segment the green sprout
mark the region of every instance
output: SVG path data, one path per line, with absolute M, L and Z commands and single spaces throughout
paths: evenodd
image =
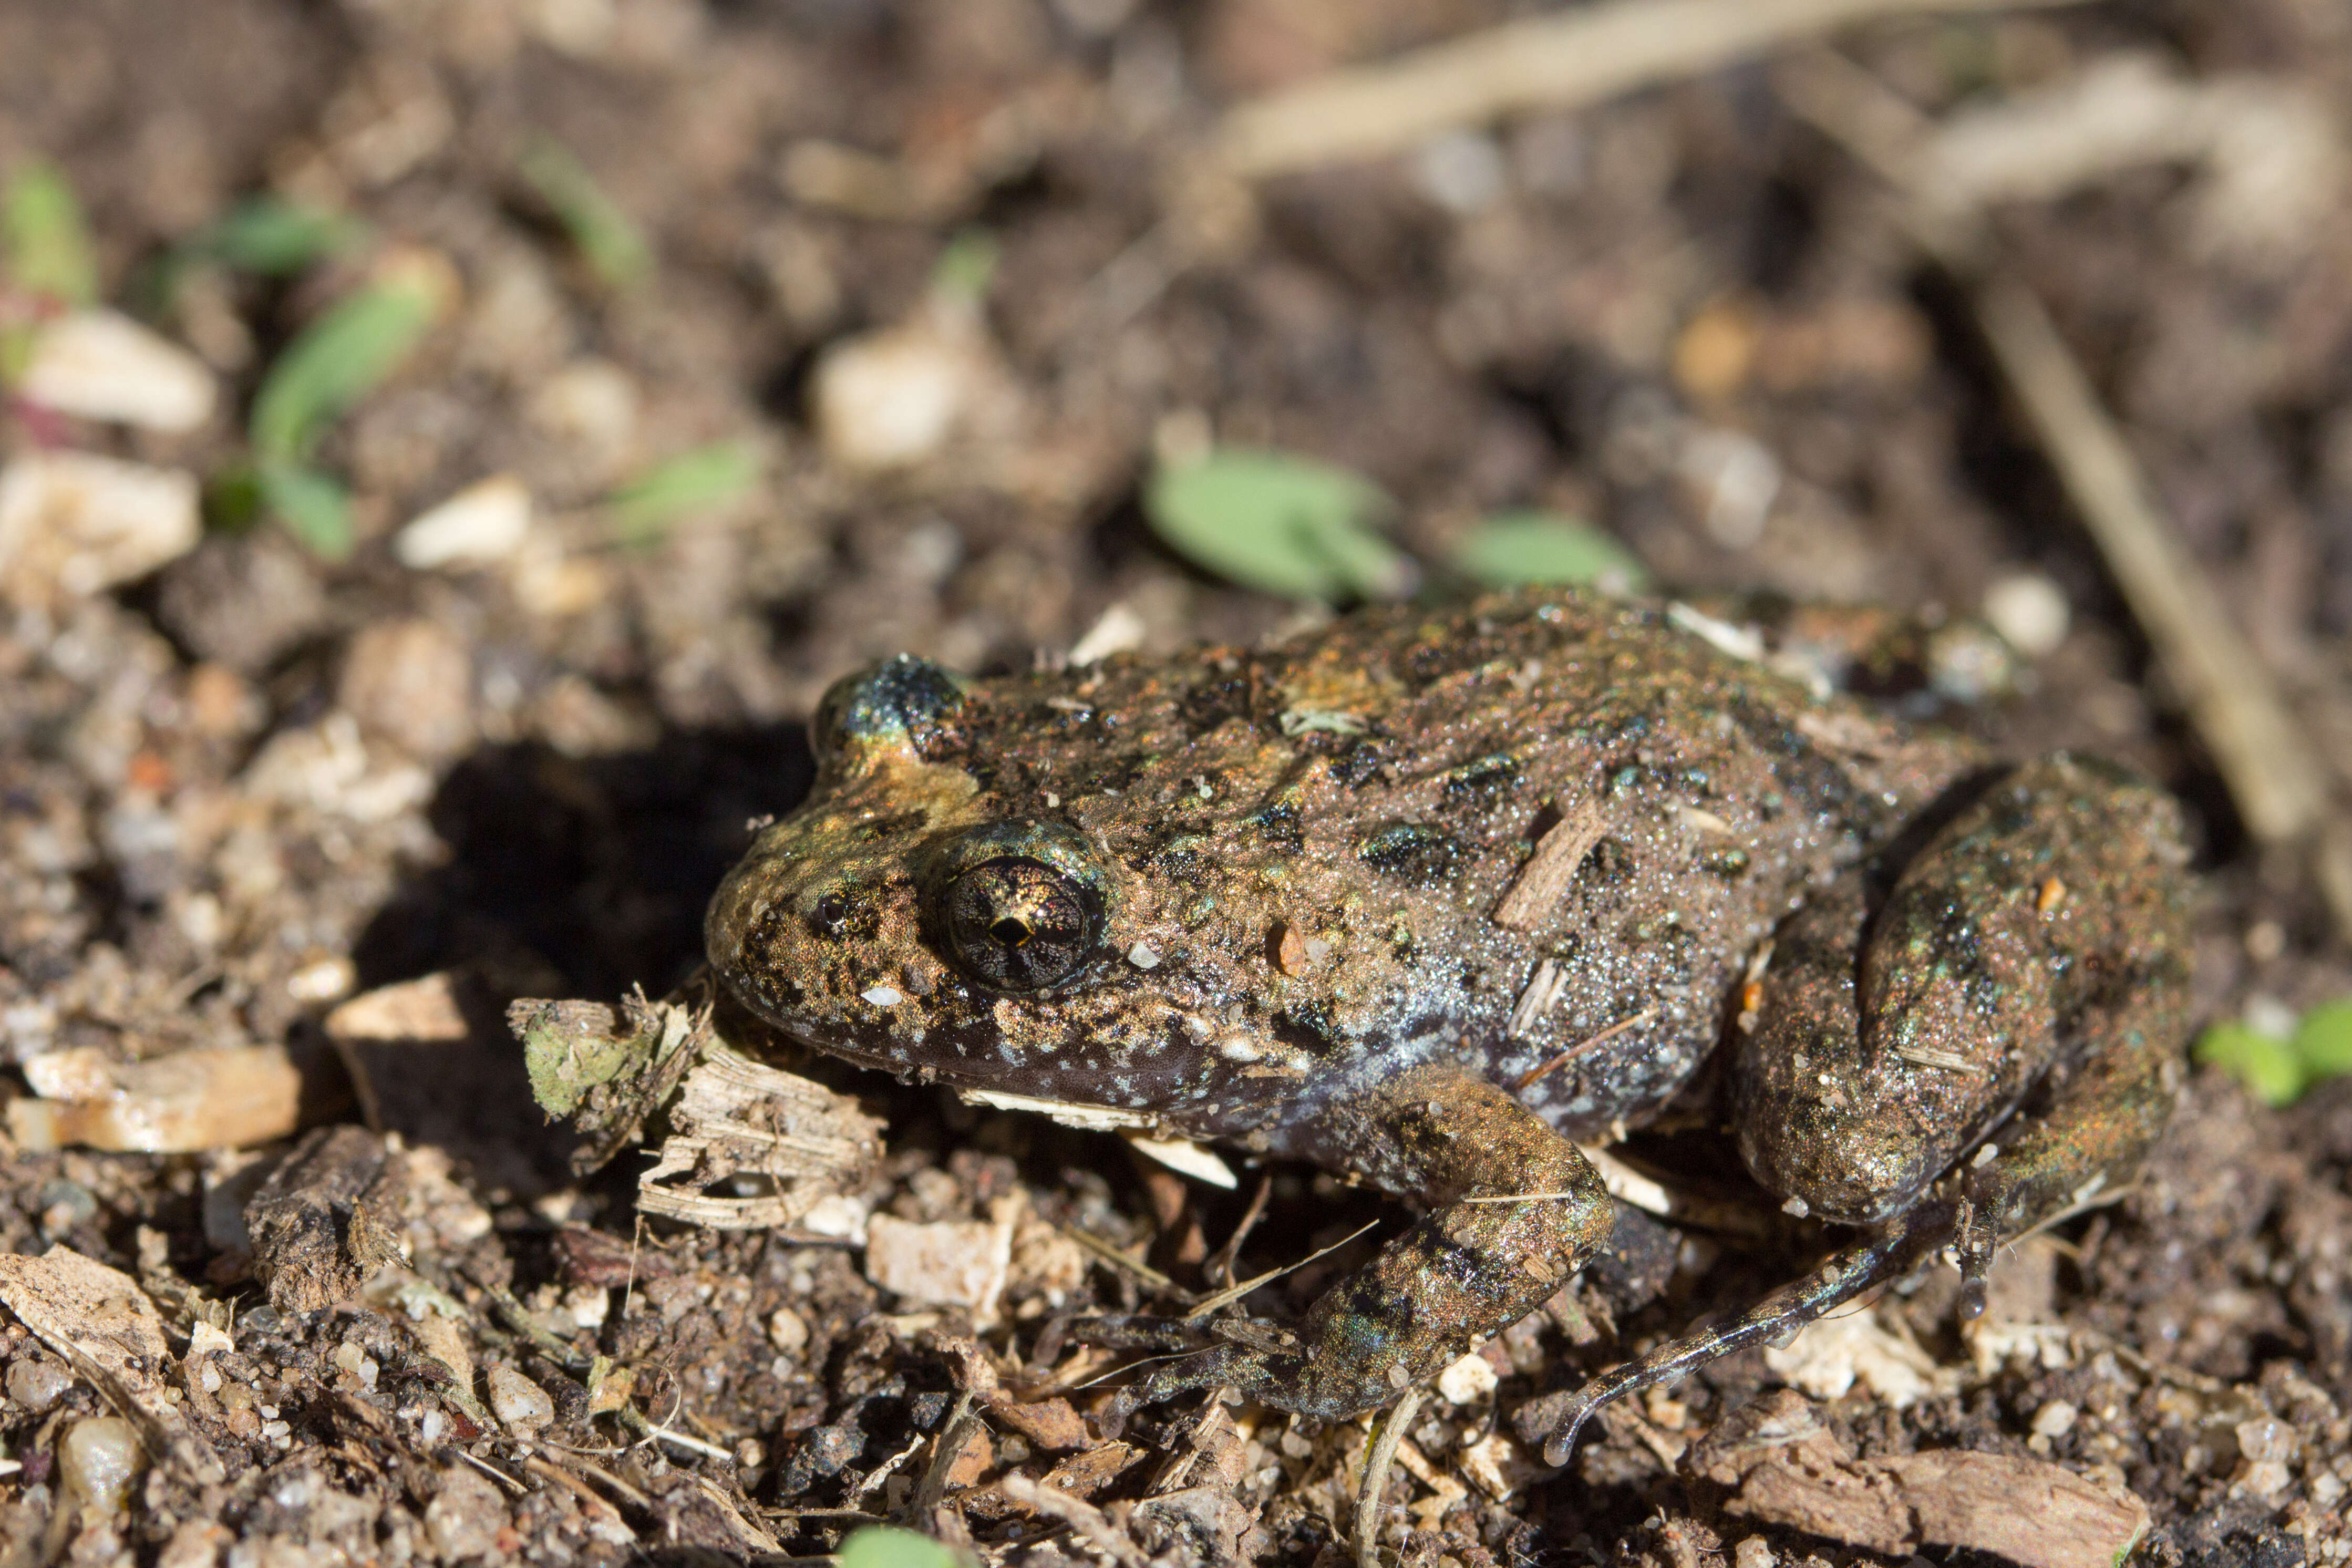
M 35 298 L 74 308 L 93 304 L 100 295 L 97 268 L 80 204 L 63 173 L 48 162 L 32 161 L 18 165 L 0 188 L 0 270 L 12 289 Z
M 536 138 L 522 153 L 518 165 L 520 174 L 553 214 L 595 277 L 610 289 L 624 290 L 644 280 L 652 269 L 652 252 L 637 225 L 604 191 L 574 153 L 550 137 Z
M 299 273 L 318 262 L 350 250 L 366 238 L 367 226 L 349 216 L 265 195 L 244 201 L 176 247 L 178 258 L 187 262 L 210 262 L 231 269 L 268 277 L 287 277 Z
M 1371 526 L 1391 506 L 1379 488 L 1351 471 L 1282 452 L 1221 449 L 1192 462 L 1161 467 L 1143 492 L 1144 513 L 1160 538 L 1194 565 L 1247 588 L 1298 599 L 1395 598 L 1410 590 L 1416 575 L 1414 564 Z
M 1542 584 L 1581 584 L 1617 594 L 1638 592 L 1650 581 L 1643 564 L 1612 537 L 1588 523 L 1537 510 L 1517 510 L 1498 514 L 1477 524 L 1457 545 L 1450 564 L 1463 576 L 1489 587 Z
M 625 482 L 610 496 L 607 502 L 620 537 L 632 544 L 649 545 L 658 542 L 677 521 L 692 514 L 715 510 L 751 489 L 758 481 L 761 465 L 758 453 L 746 442 L 719 442 L 697 447 L 659 461 Z
M 340 483 L 309 466 L 315 447 L 328 427 L 396 373 L 446 303 L 447 284 L 435 265 L 422 262 L 388 265 L 303 330 L 270 366 L 255 398 L 248 426 L 261 499 L 306 547 L 331 560 L 348 554 L 353 542 L 348 496 Z
M 2342 998 L 2321 1005 L 2303 1016 L 2284 1036 L 2249 1021 L 2230 1021 L 2210 1025 L 2197 1039 L 2192 1054 L 2199 1062 L 2218 1067 L 2240 1079 L 2255 1097 L 2274 1107 L 2291 1104 L 2318 1082 L 2352 1074 L 2352 998 Z
M 961 1568 L 957 1553 L 938 1541 L 906 1530 L 887 1526 L 866 1526 L 849 1534 L 835 1556 L 839 1568 Z

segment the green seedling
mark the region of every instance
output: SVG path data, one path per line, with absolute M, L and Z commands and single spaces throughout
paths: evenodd
M 658 542 L 679 519 L 721 507 L 751 489 L 759 481 L 759 454 L 744 442 L 719 442 L 694 448 L 656 463 L 618 488 L 607 501 L 618 535 L 626 542 L 642 546 Z
M 2323 1004 L 2303 1016 L 2289 1035 L 2282 1036 L 2241 1020 L 2210 1025 L 2196 1041 L 2192 1053 L 2199 1062 L 2221 1068 L 2240 1079 L 2255 1097 L 2273 1106 L 2288 1106 L 2321 1081 L 2352 1074 L 2352 997 Z
M 967 228 L 955 234 L 941 249 L 931 268 L 930 282 L 934 293 L 952 300 L 977 302 L 985 298 L 1001 262 L 1001 246 L 995 236 L 983 229 Z
M 1642 563 L 1613 538 L 1590 524 L 1537 510 L 1517 510 L 1496 515 L 1477 524 L 1458 544 L 1450 563 L 1463 576 L 1489 587 L 1547 584 L 1591 585 L 1614 595 L 1639 592 L 1650 579 Z
M 1373 521 L 1391 509 L 1387 498 L 1371 482 L 1348 470 L 1281 452 L 1223 449 L 1195 461 L 1160 468 L 1150 479 L 1142 496 L 1146 516 L 1160 539 L 1194 565 L 1247 588 L 1303 600 L 1388 599 L 1410 592 L 1417 574 L 1412 562 L 1375 530 Z
M 598 185 L 586 168 L 571 151 L 551 138 L 540 137 L 532 142 L 519 159 L 519 172 L 556 217 L 594 276 L 608 288 L 617 290 L 632 288 L 651 274 L 652 252 L 637 226 Z
M 244 200 L 178 247 L 177 256 L 187 262 L 209 262 L 236 270 L 268 277 L 289 277 L 301 272 L 317 263 L 353 248 L 366 238 L 367 226 L 348 216 L 267 195 Z
M 395 374 L 443 310 L 450 288 L 437 263 L 421 258 L 391 262 L 301 331 L 272 364 L 254 401 L 248 432 L 261 495 L 266 505 L 304 544 L 331 560 L 347 554 L 352 542 L 349 499 L 340 483 L 310 467 L 312 455 L 326 428 Z
M 99 295 L 97 267 L 79 203 L 63 173 L 50 163 L 36 161 L 18 164 L 0 188 L 0 271 L 12 289 L 54 305 L 80 308 L 96 302 Z
M 835 1557 L 840 1568 L 960 1568 L 960 1560 L 954 1552 L 936 1540 L 906 1530 L 887 1526 L 866 1526 L 848 1535 Z

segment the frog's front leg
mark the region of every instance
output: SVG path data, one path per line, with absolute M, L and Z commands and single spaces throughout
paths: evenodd
M 1504 1090 L 1457 1069 L 1426 1066 L 1331 1104 L 1318 1119 L 1318 1142 L 1356 1175 L 1426 1205 L 1432 1211 L 1361 1269 L 1335 1284 L 1291 1327 L 1219 1322 L 1213 1331 L 1230 1342 L 1187 1364 L 1162 1368 L 1126 1392 L 1129 1408 L 1209 1382 L 1229 1384 L 1270 1405 L 1325 1419 L 1343 1418 L 1381 1406 L 1543 1303 L 1607 1240 L 1614 1215 L 1600 1175 L 1573 1145 Z

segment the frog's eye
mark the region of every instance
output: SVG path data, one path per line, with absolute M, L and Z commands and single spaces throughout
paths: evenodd
M 1069 978 L 1086 963 L 1100 943 L 1103 927 L 1102 903 L 1093 888 L 1037 858 L 1005 854 L 979 862 L 960 872 L 944 889 L 941 926 L 953 958 L 974 980 L 995 989 L 1018 992 L 1044 989 Z

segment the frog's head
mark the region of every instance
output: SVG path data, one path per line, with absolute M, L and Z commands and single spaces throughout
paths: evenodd
M 873 1065 L 1022 1095 L 1091 1103 L 1161 1106 L 1197 1096 L 1203 1044 L 1199 995 L 1171 995 L 1167 977 L 1150 974 L 1139 879 L 1075 820 L 1054 815 L 1011 815 L 965 764 L 967 687 L 935 664 L 903 657 L 835 684 L 812 721 L 819 776 L 805 805 L 762 832 L 715 895 L 705 923 L 709 956 L 732 992 L 769 1021 L 818 1048 Z

